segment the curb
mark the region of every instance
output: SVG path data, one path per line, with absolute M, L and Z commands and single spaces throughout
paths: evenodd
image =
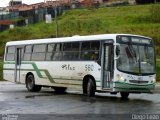
M 14 85 L 15 83 L 7 81 L 0 81 L 0 85 Z

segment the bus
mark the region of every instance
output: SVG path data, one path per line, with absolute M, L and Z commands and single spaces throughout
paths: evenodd
M 6 43 L 4 58 L 3 75 L 4 79 L 13 82 L 18 83 L 25 84 L 28 91 L 33 92 L 39 92 L 42 87 L 49 87 L 53 88 L 57 92 L 64 92 L 67 88 L 71 88 L 80 89 L 84 95 L 90 96 L 94 96 L 96 92 L 108 92 L 112 94 L 120 93 L 122 98 L 128 98 L 130 93 L 150 93 L 154 90 L 156 81 L 155 62 L 155 50 L 153 42 L 151 38 L 143 36 L 128 34 L 101 34 L 99 35 L 77 36 L 58 38 L 52 38 L 32 40 L 13 41 Z

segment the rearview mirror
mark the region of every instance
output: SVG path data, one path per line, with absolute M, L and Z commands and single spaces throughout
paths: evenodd
M 116 57 L 115 59 L 118 59 L 120 56 L 120 45 L 116 45 L 115 51 Z
M 119 56 L 120 54 L 120 48 L 117 44 L 116 49 L 116 56 Z

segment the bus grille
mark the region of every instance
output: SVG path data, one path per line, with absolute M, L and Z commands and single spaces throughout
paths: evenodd
M 144 81 L 134 80 L 129 80 L 130 83 L 133 83 L 144 84 L 148 83 L 148 81 Z

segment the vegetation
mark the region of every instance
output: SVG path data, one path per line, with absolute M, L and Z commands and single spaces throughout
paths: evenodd
M 0 81 L 3 80 L 3 63 L 1 59 L 0 62 Z
M 59 37 L 66 36 L 80 35 L 97 34 L 116 33 L 120 33 L 137 34 L 151 37 L 154 41 L 156 46 L 156 53 L 158 58 L 160 55 L 160 33 L 159 35 L 160 27 L 160 13 L 160 8 L 160 4 L 156 4 L 158 5 L 146 5 L 115 7 L 108 7 L 96 9 L 81 9 L 66 11 L 58 19 L 59 33 Z M 29 25 L 24 27 L 18 27 L 0 33 L 0 56 L 3 56 L 4 50 L 5 43 L 8 41 L 22 40 L 29 39 L 47 38 L 51 37 L 55 37 L 55 21 L 54 21 L 50 24 L 46 24 L 45 22 L 41 22 L 33 25 Z M 158 60 L 157 65 L 157 74 L 159 81 L 160 75 L 160 63 Z
M 160 59 L 157 59 L 156 67 L 157 77 L 157 81 L 160 81 Z
M 160 23 L 160 14 L 156 14 L 159 13 L 160 13 L 160 5 L 156 4 L 158 5 L 152 5 L 151 9 L 150 10 L 151 14 L 150 19 L 151 17 L 152 22 L 159 23 Z
M 160 13 L 160 5 L 156 4 L 158 5 L 141 5 L 135 6 L 113 7 L 108 7 L 96 9 L 79 9 L 75 10 L 67 11 L 61 16 L 60 15 L 58 23 L 59 25 L 59 36 L 85 35 L 92 34 L 114 33 L 121 33 L 138 34 L 148 36 L 153 38 L 157 46 L 156 51 L 157 49 L 157 54 L 160 55 L 160 47 L 158 46 L 160 43 L 160 33 L 159 35 L 160 27 L 160 18 L 158 13 Z M 53 20 L 52 24 L 47 24 L 44 22 L 38 23 L 33 25 L 29 25 L 24 27 L 16 27 L 15 29 L 11 29 L 0 33 L 0 48 L 4 48 L 5 43 L 8 41 L 15 40 L 45 38 L 51 37 L 55 37 L 55 23 Z M 0 56 L 2 56 L 4 52 L 4 49 L 0 49 Z

